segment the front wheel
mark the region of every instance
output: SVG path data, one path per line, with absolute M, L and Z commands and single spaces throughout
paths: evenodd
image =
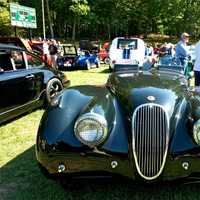
M 108 57 L 107 56 L 104 60 L 105 65 L 106 64 L 110 64 L 110 58 Z
M 53 98 L 61 91 L 63 90 L 63 86 L 60 80 L 56 78 L 51 79 L 47 84 L 46 89 L 46 98 L 48 103 L 50 103 Z

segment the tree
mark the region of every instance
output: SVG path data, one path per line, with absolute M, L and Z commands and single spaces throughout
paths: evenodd
M 3 36 L 12 34 L 11 30 L 12 31 L 10 23 L 10 15 L 8 9 L 8 5 L 6 0 L 4 0 L 0 2 L 0 35 Z
M 74 40 L 83 37 L 94 37 L 104 39 L 110 39 L 117 36 L 132 35 L 155 33 L 174 35 L 180 35 L 180 33 L 185 31 L 197 36 L 200 34 L 200 1 L 194 0 L 113 0 L 58 0 L 50 1 L 46 0 L 49 4 L 45 10 L 46 21 L 50 19 L 51 23 L 46 23 L 46 29 L 47 37 L 52 37 L 53 34 L 57 38 L 71 38 Z M 0 33 L 1 35 L 5 34 L 10 35 L 14 34 L 11 28 L 9 18 L 9 8 L 7 0 L 0 0 Z M 37 21 L 37 29 L 33 29 L 33 35 L 41 37 L 42 29 L 42 22 L 41 1 L 35 0 L 14 0 L 22 5 L 33 7 L 36 9 Z M 19 29 L 19 31 L 26 31 L 26 29 Z
M 80 16 L 86 16 L 90 10 L 90 8 L 88 4 L 87 0 L 72 0 L 72 4 L 69 9 L 74 13 L 74 21 L 73 25 L 72 40 L 75 40 L 76 32 L 76 26 Z

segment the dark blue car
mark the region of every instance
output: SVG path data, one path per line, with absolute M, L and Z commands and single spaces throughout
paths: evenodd
M 86 50 L 82 50 L 79 52 L 77 52 L 75 45 L 68 44 L 64 44 L 66 45 L 63 45 L 63 55 L 58 57 L 57 61 L 58 69 L 64 70 L 65 69 L 73 69 L 77 68 L 84 69 L 89 69 L 93 67 L 98 67 L 100 66 L 100 62 L 98 57 L 96 53 L 90 53 L 90 51 Z
M 62 52 L 60 56 L 58 56 L 57 61 L 58 69 L 62 70 L 67 69 L 73 69 L 71 68 L 75 66 L 75 61 L 78 55 L 76 46 L 72 44 L 62 44 Z

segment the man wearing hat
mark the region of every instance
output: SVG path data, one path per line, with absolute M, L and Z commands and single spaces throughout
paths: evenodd
M 187 44 L 189 41 L 189 34 L 185 32 L 181 34 L 181 39 L 176 45 L 176 56 L 180 61 L 181 65 L 185 66 L 186 65 L 186 61 L 189 55 L 189 50 Z

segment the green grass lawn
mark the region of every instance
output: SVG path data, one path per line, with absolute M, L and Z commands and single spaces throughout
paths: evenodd
M 0 127 L 0 200 L 32 200 L 43 199 L 60 200 L 84 199 L 93 200 L 125 200 L 132 199 L 136 200 L 140 199 L 144 200 L 145 199 L 151 200 L 156 199 L 166 200 L 171 199 L 189 200 L 200 199 L 200 190 L 198 184 L 188 185 L 161 184 L 157 185 L 138 185 L 120 180 L 116 182 L 98 181 L 93 181 L 81 183 L 77 182 L 69 188 L 63 188 L 59 183 L 59 182 L 47 179 L 42 175 L 37 165 L 34 149 L 35 141 L 38 125 L 44 111 L 42 110 L 38 110 L 10 123 Z M 66 73 L 71 81 L 71 85 L 96 84 L 101 84 L 105 83 L 108 76 L 108 72 L 107 67 L 102 67 L 99 69 L 94 69 L 87 71 L 78 71 L 66 72 Z

